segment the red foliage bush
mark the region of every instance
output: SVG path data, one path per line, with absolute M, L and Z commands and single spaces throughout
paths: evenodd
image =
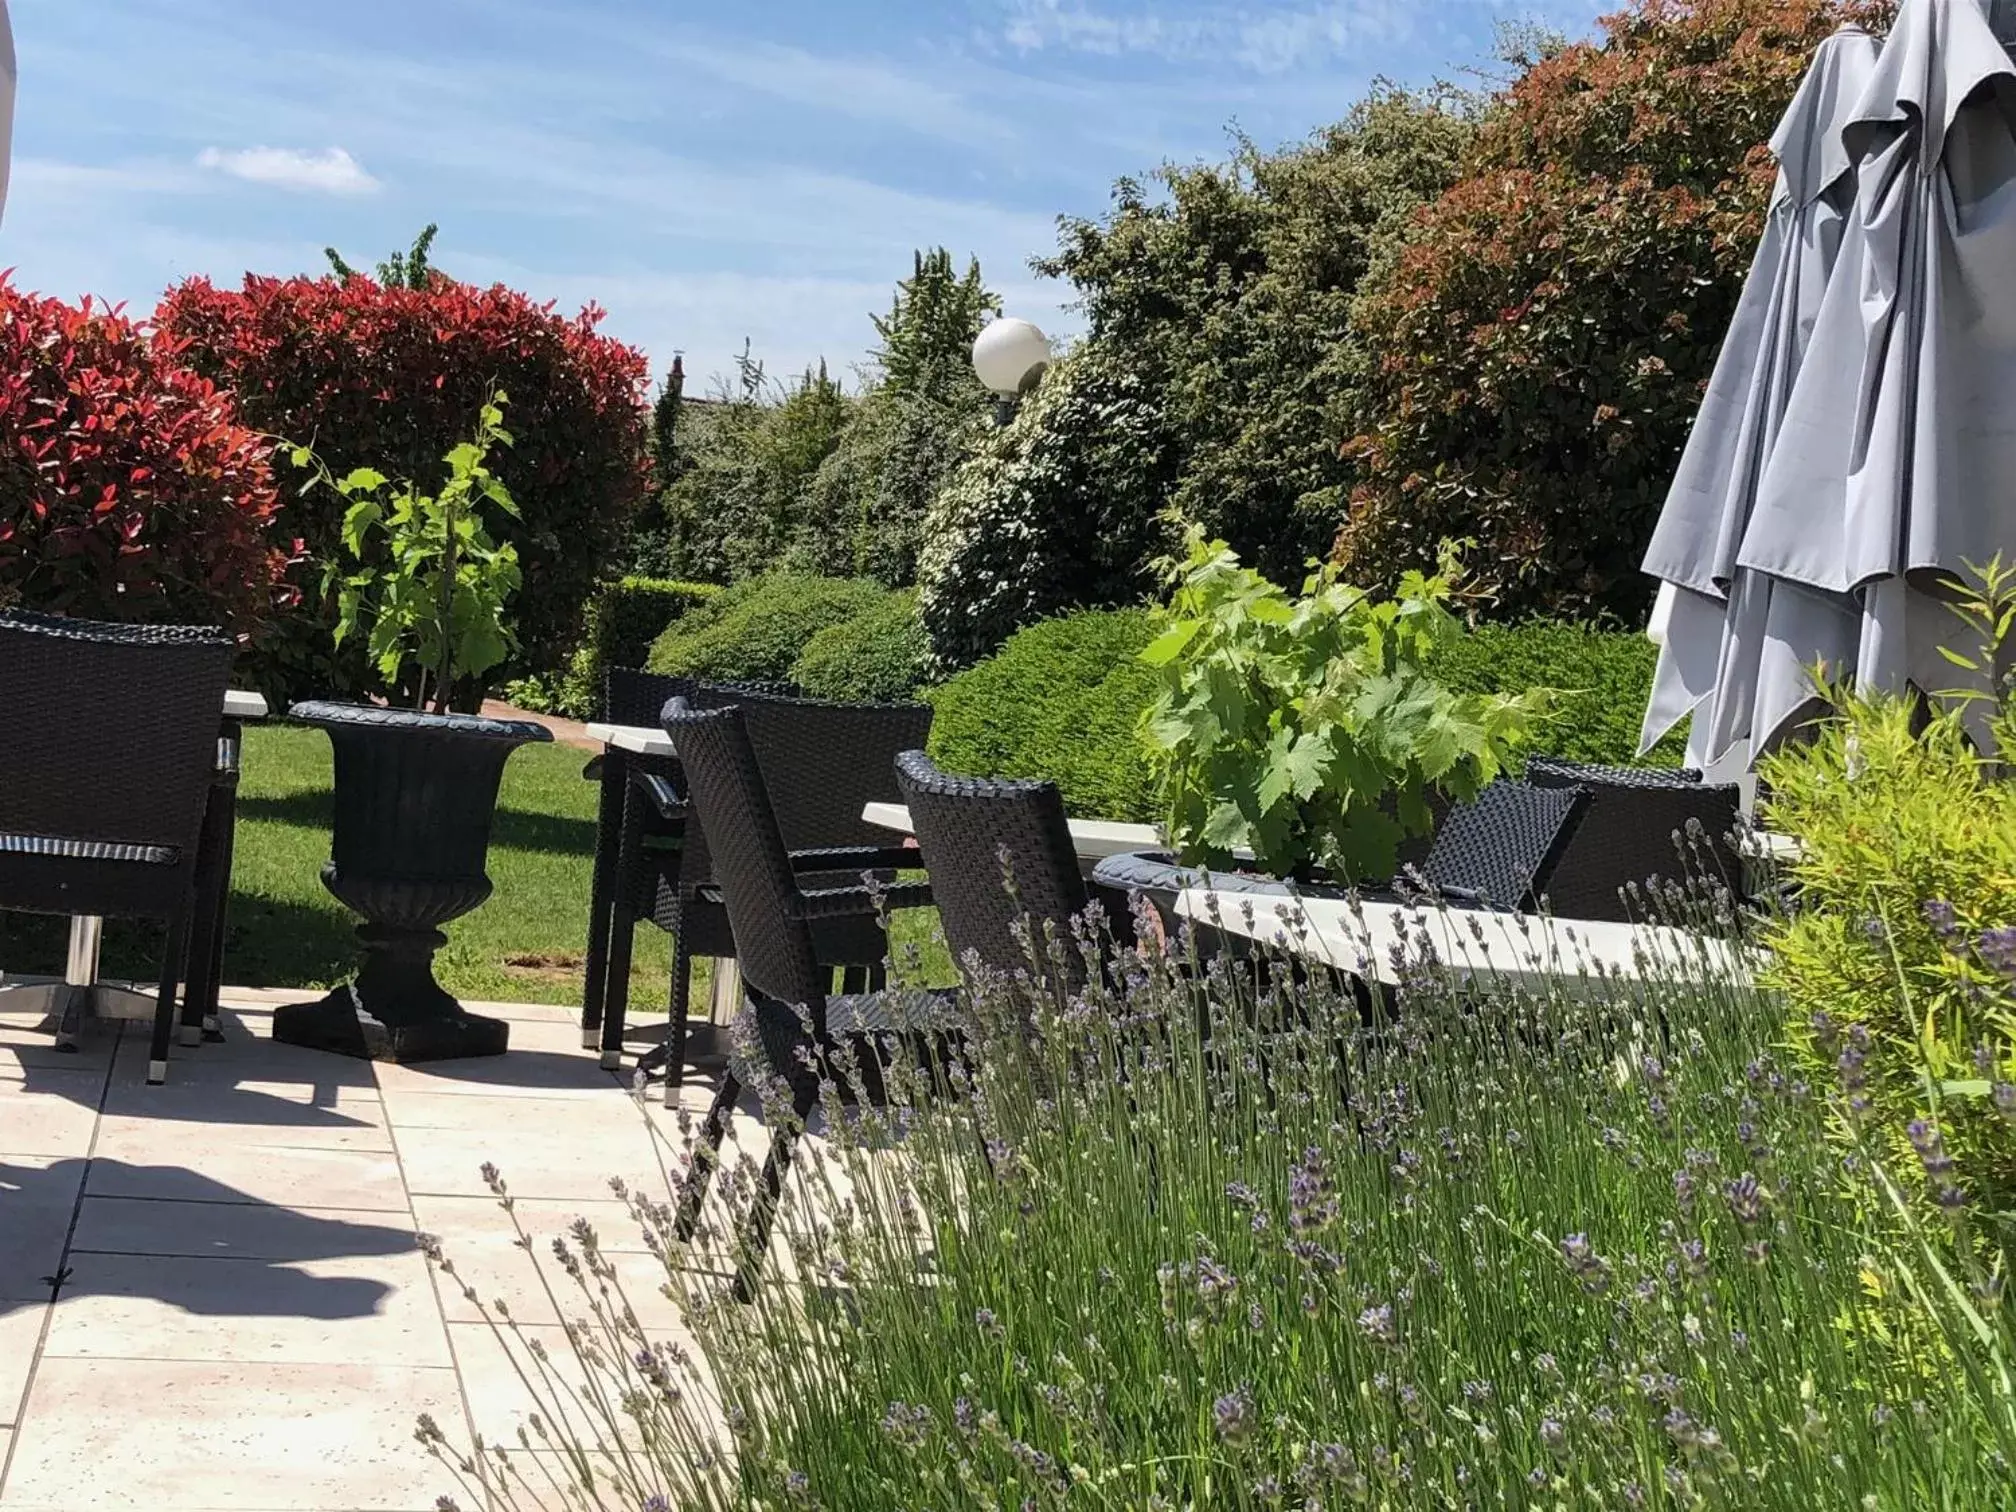
M 274 522 L 279 505 L 266 438 L 239 423 L 231 396 L 179 364 L 180 345 L 86 299 L 80 307 L 18 290 L 0 278 L 0 602 L 110 621 L 219 623 L 247 635 L 294 592 L 283 583 L 289 560 Z
M 1765 145 L 1819 42 L 1846 19 L 1881 24 L 1886 0 L 1641 0 L 1603 23 L 1608 37 L 1534 62 L 1493 107 L 1471 145 L 1462 179 L 1418 215 L 1399 254 L 1363 286 L 1353 317 L 1370 366 L 1347 417 L 1359 476 L 1334 553 L 1356 581 L 1387 584 L 1408 567 L 1432 565 L 1442 538 L 1474 538 L 1470 564 L 1507 614 L 1640 614 L 1651 593 L 1639 562 L 1754 253 L 1775 170 Z
M 602 313 L 592 306 L 571 319 L 502 286 L 480 289 L 436 275 L 425 290 L 383 287 L 370 279 L 246 277 L 241 291 L 219 290 L 200 277 L 169 290 L 156 316 L 159 327 L 184 343 L 189 363 L 235 390 L 247 418 L 288 441 L 311 446 L 338 477 L 361 465 L 432 485 L 441 479 L 441 456 L 467 436 L 482 402 L 497 388 L 507 392 L 506 423 L 516 444 L 491 460 L 523 510 L 522 520 L 494 519 L 495 534 L 516 544 L 525 579 L 512 607 L 528 665 L 556 666 L 575 641 L 582 609 L 649 480 L 644 446 L 647 363 L 642 353 L 597 332 Z M 269 681 L 289 691 L 358 692 L 372 682 L 359 654 L 330 648 L 333 607 L 320 602 L 292 620 L 267 669 Z M 336 550 L 343 500 L 327 489 L 290 489 L 282 519 L 318 561 Z

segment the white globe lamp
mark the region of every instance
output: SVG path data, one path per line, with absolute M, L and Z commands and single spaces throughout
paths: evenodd
M 1021 395 L 1051 359 L 1050 341 L 1037 326 L 1025 320 L 1004 317 L 995 319 L 981 332 L 974 344 L 972 358 L 975 371 L 985 387 L 995 394 L 1008 398 Z

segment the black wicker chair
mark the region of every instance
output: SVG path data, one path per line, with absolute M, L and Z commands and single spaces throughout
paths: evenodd
M 706 836 L 722 904 L 728 916 L 749 1000 L 738 1019 L 730 1064 L 702 1128 L 679 1203 L 676 1233 L 691 1239 L 726 1127 L 743 1087 L 778 1079 L 790 1088 L 791 1120 L 774 1130 L 760 1195 L 744 1232 L 737 1287 L 746 1299 L 768 1242 L 769 1228 L 795 1137 L 818 1101 L 821 1076 L 847 1087 L 843 1066 L 850 1059 L 865 1072 L 865 1095 L 880 1101 L 880 1069 L 890 1036 L 937 1039 L 952 1023 L 949 995 L 902 989 L 831 996 L 830 973 L 815 947 L 814 925 L 821 920 L 859 916 L 864 908 L 922 906 L 932 901 L 929 887 L 920 883 L 808 888 L 800 859 L 788 852 L 743 708 L 699 710 L 678 701 L 664 710 L 663 724 L 679 749 L 699 827 Z
M 962 969 L 971 955 L 992 971 L 1013 972 L 1029 965 L 1014 925 L 1025 919 L 1038 930 L 1050 923 L 1068 943 L 1072 918 L 1084 912 L 1088 898 L 1058 788 L 1051 782 L 959 777 L 940 771 L 922 751 L 912 750 L 897 756 L 896 777 L 932 886 L 946 940 Z M 1075 951 L 1066 951 L 1066 973 L 1076 978 L 1084 966 Z
M 1439 822 L 1419 872 L 1437 893 L 1452 904 L 1526 911 L 1536 908 L 1549 893 L 1562 859 L 1574 837 L 1589 800 L 1588 790 L 1577 787 L 1547 787 L 1501 779 L 1487 786 L 1472 802 L 1453 805 Z
M 591 939 L 607 940 L 600 960 L 591 957 L 583 1030 L 594 1035 L 607 1067 L 620 1065 L 626 1024 L 634 925 L 642 917 L 668 932 L 673 942 L 666 1043 L 639 1061 L 641 1071 L 665 1070 L 668 1103 L 683 1080 L 693 964 L 697 957 L 734 958 L 733 936 L 712 879 L 705 833 L 693 822 L 678 758 L 627 756 L 628 775 L 614 821 L 616 860 L 610 875 L 606 934 L 601 932 L 591 909 Z M 772 792 L 817 790 L 825 804 L 795 802 L 783 824 L 793 854 L 844 848 L 854 869 L 838 880 L 851 883 L 868 866 L 885 872 L 905 863 L 882 832 L 860 822 L 860 808 L 870 799 L 894 797 L 893 774 L 875 785 L 871 774 L 890 771 L 894 755 L 920 723 L 928 730 L 929 711 L 916 706 L 829 705 L 801 699 L 774 684 L 714 684 L 619 668 L 609 674 L 606 706 L 612 722 L 655 726 L 667 701 L 682 697 L 698 709 L 738 703 L 750 709 L 759 758 L 774 775 Z M 847 987 L 860 988 L 878 979 L 888 946 L 878 920 L 869 914 L 821 921 L 814 934 L 821 961 L 848 974 Z M 597 844 L 609 843 L 611 816 L 605 812 Z M 847 776 L 836 782 L 826 763 Z M 853 854 L 871 848 L 876 857 Z
M 1735 839 L 1740 817 L 1740 793 L 1734 785 L 1703 784 L 1698 771 L 1617 768 L 1536 757 L 1527 763 L 1528 780 L 1543 787 L 1582 786 L 1591 800 L 1547 887 L 1554 913 L 1565 918 L 1642 922 L 1649 912 L 1642 894 L 1634 904 L 1631 889 L 1647 890 L 1655 880 L 1725 888 L 1738 903 L 1746 897 L 1745 871 Z
M 204 819 L 217 769 L 220 712 L 236 645 L 223 631 L 202 627 L 112 625 L 7 610 L 0 613 L 0 897 L 0 909 L 52 914 L 150 918 L 167 926 L 146 1079 L 163 1081 L 197 890 L 210 886 L 215 847 L 203 847 Z M 74 993 L 59 1026 L 59 1044 L 73 1046 L 81 1004 Z

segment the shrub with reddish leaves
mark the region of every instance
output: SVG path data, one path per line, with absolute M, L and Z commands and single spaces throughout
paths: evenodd
M 78 306 L 20 291 L 0 278 L 0 602 L 109 621 L 220 623 L 245 636 L 258 628 L 277 604 L 291 602 L 284 535 L 274 527 L 279 504 L 267 439 L 240 423 L 231 396 L 179 363 L 180 345 L 88 300 Z
M 200 277 L 169 290 L 156 316 L 161 329 L 184 343 L 191 365 L 233 388 L 248 419 L 288 441 L 311 446 L 337 477 L 364 465 L 432 488 L 442 480 L 442 457 L 467 434 L 480 406 L 499 388 L 507 393 L 512 446 L 492 462 L 523 511 L 523 520 L 493 519 L 497 536 L 516 545 L 525 580 L 514 607 L 528 665 L 558 665 L 575 639 L 582 609 L 649 481 L 644 446 L 647 367 L 643 354 L 596 331 L 602 313 L 593 307 L 570 319 L 503 286 L 481 289 L 435 276 L 426 289 L 386 288 L 369 279 L 247 277 L 240 291 L 219 290 Z M 268 681 L 286 690 L 355 693 L 372 685 L 360 656 L 332 648 L 333 606 L 319 600 L 291 619 L 267 664 Z M 331 490 L 289 486 L 282 516 L 289 534 L 301 536 L 314 563 L 327 561 L 336 547 L 344 500 Z M 300 573 L 305 584 L 319 583 L 319 567 Z
M 1469 565 L 1499 596 L 1500 613 L 1639 615 L 1651 594 L 1638 566 L 1754 253 L 1776 168 L 1765 146 L 1819 42 L 1846 19 L 1881 25 L 1888 0 L 1638 0 L 1604 22 L 1607 38 L 1535 61 L 1492 107 L 1472 142 L 1462 179 L 1419 214 L 1398 254 L 1362 287 L 1352 316 L 1368 369 L 1346 404 L 1359 477 L 1334 553 L 1354 581 L 1389 585 L 1408 567 L 1432 567 L 1442 538 L 1475 538 Z

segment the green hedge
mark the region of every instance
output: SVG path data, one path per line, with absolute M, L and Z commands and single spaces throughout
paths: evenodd
M 743 580 L 674 623 L 653 644 L 647 664 L 651 671 L 725 681 L 791 681 L 798 658 L 816 634 L 878 608 L 891 596 L 890 590 L 872 581 L 780 572 Z
M 1137 658 L 1155 634 L 1156 616 L 1149 610 L 1087 611 L 1034 624 L 1012 635 L 998 654 L 951 679 L 930 695 L 936 709 L 931 745 L 934 758 L 948 770 L 973 775 L 1048 778 L 1059 783 L 1068 811 L 1080 817 L 1149 822 L 1159 817 L 1149 765 L 1136 731 L 1140 716 L 1154 696 L 1158 677 Z
M 1658 651 L 1642 633 L 1600 629 L 1576 623 L 1532 621 L 1515 625 L 1480 627 L 1444 658 L 1440 673 L 1458 690 L 1486 692 L 1545 686 L 1563 691 L 1558 720 L 1539 736 L 1538 750 L 1569 759 L 1603 764 L 1680 766 L 1684 751 L 1684 730 L 1669 737 L 1641 761 L 1636 754 L 1637 740 L 1652 681 Z
M 606 671 L 613 667 L 642 667 L 653 643 L 674 622 L 723 593 L 718 585 L 632 576 L 604 585 L 587 606 L 582 643 L 576 649 L 551 701 L 557 711 L 578 719 L 589 719 L 599 712 Z
M 950 770 L 977 775 L 1047 777 L 1060 783 L 1068 809 L 1076 816 L 1151 822 L 1160 817 L 1136 727 L 1158 688 L 1156 674 L 1135 659 L 1155 633 L 1152 611 L 1090 611 L 1033 625 L 1011 637 L 1000 653 L 950 680 L 931 695 L 937 711 L 932 740 L 933 757 Z M 1566 758 L 1608 764 L 1636 764 L 1636 739 L 1657 652 L 1641 634 L 1535 621 L 1521 626 L 1483 626 L 1446 657 L 1440 670 L 1456 688 L 1478 691 L 1515 691 L 1542 685 L 1563 690 L 1560 719 L 1539 739 L 1538 750 Z M 1683 746 L 1676 735 L 1657 747 L 1644 764 L 1678 766 Z
M 918 616 L 916 591 L 908 590 L 890 594 L 884 601 L 855 618 L 831 625 L 812 636 L 794 664 L 789 678 L 811 697 L 860 702 L 894 702 L 912 700 L 923 681 L 929 645 Z

